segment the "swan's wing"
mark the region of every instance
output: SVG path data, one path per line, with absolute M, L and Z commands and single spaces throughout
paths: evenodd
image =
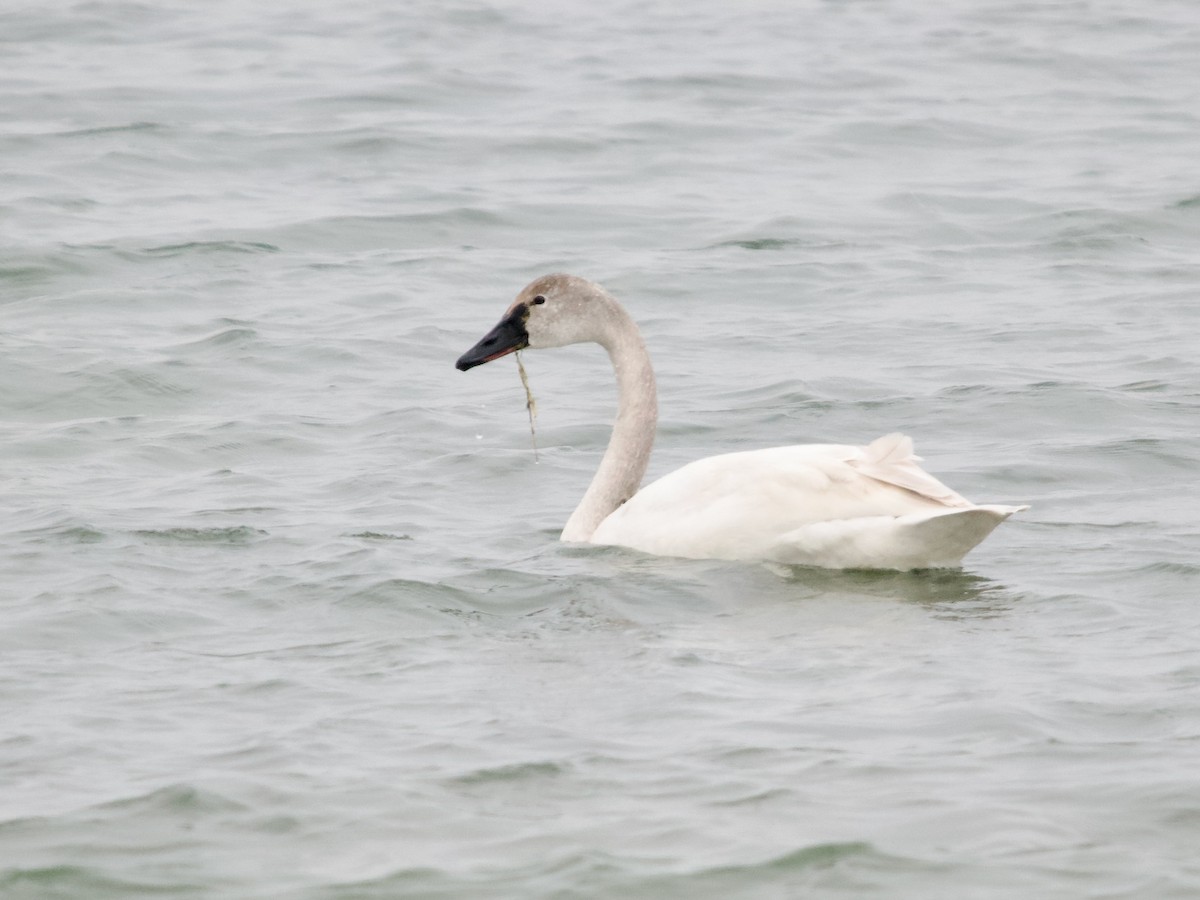
M 832 568 L 915 569 L 957 567 L 964 556 L 1012 514 L 1027 507 L 978 506 L 964 509 L 944 509 L 896 517 L 879 517 L 821 522 L 803 526 L 782 536 L 767 555 L 771 562 Z
M 649 484 L 602 522 L 591 538 L 592 542 L 628 546 L 660 555 L 739 559 L 762 558 L 783 534 L 816 522 L 911 514 L 946 509 L 945 501 L 931 497 L 930 493 L 962 499 L 927 475 L 929 485 L 920 481 L 921 472 L 912 461 L 910 448 L 880 446 L 877 453 L 868 448 L 840 445 L 800 445 L 720 455 L 695 461 Z
M 595 543 L 627 546 L 658 555 L 698 558 L 750 559 L 838 566 L 860 565 L 865 567 L 908 568 L 907 562 L 886 563 L 889 531 L 901 527 L 917 539 L 924 533 L 936 541 L 937 528 L 918 524 L 921 519 L 980 509 L 917 467 L 909 438 L 891 434 L 865 447 L 838 445 L 802 445 L 728 454 L 697 460 L 646 486 L 602 522 L 590 540 Z M 1016 509 L 996 507 L 993 515 L 969 516 L 937 526 L 974 532 L 978 525 L 992 527 Z M 933 547 L 920 565 L 946 565 L 956 549 Z M 840 540 L 845 546 L 845 556 L 829 550 L 805 550 L 800 538 L 813 526 L 815 546 L 830 548 Z M 854 550 L 854 544 L 873 549 L 863 556 Z M 835 562 L 820 562 L 822 554 Z
M 877 439 L 861 450 L 861 454 L 846 461 L 851 467 L 872 479 L 910 491 L 949 507 L 960 508 L 971 508 L 973 504 L 916 465 L 922 459 L 915 455 L 912 439 L 900 433 L 892 433 Z

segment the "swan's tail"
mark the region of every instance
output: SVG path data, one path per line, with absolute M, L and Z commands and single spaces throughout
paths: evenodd
M 895 517 L 886 516 L 826 521 L 803 526 L 783 536 L 770 554 L 772 561 L 793 565 L 815 565 L 831 568 L 893 569 L 902 570 L 957 567 L 965 555 L 1011 515 L 1029 507 L 989 505 L 960 509 L 939 510 Z

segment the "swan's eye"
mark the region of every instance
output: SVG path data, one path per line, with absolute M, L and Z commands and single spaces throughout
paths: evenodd
M 543 295 L 538 295 L 533 298 L 532 303 L 535 305 L 540 305 L 546 303 L 546 299 Z

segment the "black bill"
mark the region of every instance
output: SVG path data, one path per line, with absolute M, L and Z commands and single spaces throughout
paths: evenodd
M 457 360 L 456 366 L 461 372 L 486 363 L 527 347 L 529 338 L 525 325 L 529 309 L 522 303 L 515 307 L 490 331 L 474 346 Z

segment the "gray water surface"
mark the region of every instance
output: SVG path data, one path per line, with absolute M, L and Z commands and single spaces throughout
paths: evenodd
M 1188 2 L 661 4 L 406 3 L 187 4 L 172 2 L 0 6 L 0 896 L 8 898 L 216 898 L 575 897 L 1186 898 L 1200 895 L 1200 372 L 1200 11 Z M 615 399 L 606 357 L 594 346 L 526 355 L 539 413 L 535 462 L 520 383 L 510 359 L 461 375 L 452 366 L 531 277 L 559 269 L 602 281 L 640 321 L 659 373 L 661 420 L 651 477 L 703 455 L 794 442 L 865 442 L 893 430 L 912 434 L 929 470 L 975 501 L 1033 504 L 970 555 L 961 573 L 845 573 L 665 559 L 556 542 L 606 442 Z

